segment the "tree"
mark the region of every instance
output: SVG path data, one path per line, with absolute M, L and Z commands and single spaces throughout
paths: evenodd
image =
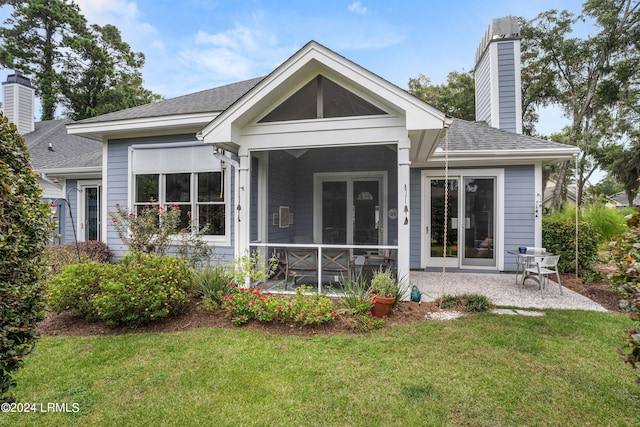
M 0 52 L 0 64 L 5 67 L 18 69 L 31 76 L 36 89 L 36 93 L 41 99 L 42 107 L 41 120 L 54 120 L 56 108 L 59 102 L 59 87 L 60 73 L 58 65 L 63 61 L 65 51 L 76 40 L 86 37 L 86 19 L 81 15 L 77 4 L 63 0 L 0 0 L 0 6 L 8 5 L 13 7 L 12 14 L 0 29 L 0 38 L 2 45 Z
M 606 159 L 602 162 L 607 164 L 607 168 L 610 174 L 614 177 L 623 185 L 625 193 L 629 202 L 629 206 L 633 206 L 633 202 L 637 193 L 640 188 L 640 140 L 637 140 L 628 147 L 616 144 L 608 144 L 601 155 Z
M 43 319 L 45 306 L 42 296 L 42 287 L 41 280 L 44 269 L 40 257 L 53 228 L 47 207 L 40 202 L 41 191 L 38 184 L 37 174 L 32 170 L 27 149 L 15 126 L 0 113 L 0 198 L 0 401 L 10 400 L 6 392 L 17 385 L 11 374 L 24 365 L 24 359 L 34 348 L 38 335 L 36 331 L 36 323 Z
M 568 143 L 579 146 L 590 156 L 594 148 L 594 140 L 602 140 L 609 130 L 601 124 L 610 121 L 610 114 L 620 101 L 618 88 L 626 86 L 633 73 L 618 71 L 632 68 L 638 57 L 637 41 L 640 34 L 640 5 L 635 0 L 588 0 L 583 7 L 583 15 L 576 16 L 566 11 L 550 10 L 539 15 L 520 30 L 526 42 L 525 48 L 532 50 L 536 55 L 527 56 L 529 69 L 525 74 L 535 74 L 535 70 L 545 70 L 537 88 L 538 94 L 530 100 L 535 105 L 558 104 L 571 120 Z M 569 162 L 565 161 L 561 166 L 558 176 L 557 186 L 559 190 L 553 198 L 553 208 L 558 209 L 566 198 L 566 187 Z M 598 33 L 586 39 L 570 37 L 574 24 L 592 19 Z M 586 167 L 577 185 L 583 185 L 588 171 Z
M 77 120 L 148 103 L 161 97 L 142 87 L 143 81 L 139 70 L 144 64 L 144 54 L 131 51 L 130 46 L 122 40 L 119 30 L 111 25 L 88 27 L 86 20 L 75 3 L 67 0 L 0 0 L 0 6 L 7 5 L 13 7 L 12 14 L 0 29 L 0 65 L 21 70 L 31 77 L 42 103 L 41 121 L 55 119 L 57 107 L 61 105 L 65 108 L 64 115 Z
M 471 121 L 475 121 L 475 80 L 472 72 L 459 72 L 453 71 L 448 74 L 446 84 L 436 85 L 432 85 L 431 80 L 423 74 L 419 74 L 418 78 L 410 78 L 408 84 L 410 93 L 451 116 L 457 118 Z
M 122 40 L 120 32 L 114 25 L 91 25 L 89 29 L 91 37 L 77 40 L 73 45 L 74 49 L 69 55 L 61 75 L 61 89 L 66 116 L 74 120 L 79 120 L 97 115 L 145 104 L 161 99 L 161 97 L 142 87 L 142 77 L 139 70 L 144 64 L 144 54 L 132 52 L 129 45 Z

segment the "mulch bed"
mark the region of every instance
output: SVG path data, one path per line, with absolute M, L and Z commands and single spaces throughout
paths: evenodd
M 71 336 L 116 335 L 122 334 L 159 332 L 164 333 L 178 332 L 201 327 L 215 327 L 232 329 L 259 330 L 270 334 L 287 335 L 307 335 L 320 334 L 327 335 L 355 333 L 352 321 L 348 316 L 339 316 L 330 324 L 300 327 L 296 325 L 275 322 L 269 323 L 252 322 L 241 326 L 234 325 L 222 312 L 214 313 L 204 308 L 199 297 L 192 296 L 191 301 L 184 313 L 135 328 L 125 327 L 110 327 L 101 322 L 91 322 L 64 312 L 60 314 L 48 313 L 45 319 L 39 324 L 38 329 L 42 336 Z M 618 295 L 605 279 L 585 286 L 575 275 L 564 274 L 561 278 L 563 285 L 599 303 L 608 310 L 620 312 Z M 393 312 L 386 325 L 395 325 L 410 324 L 427 319 L 431 313 L 442 311 L 433 303 L 402 302 Z

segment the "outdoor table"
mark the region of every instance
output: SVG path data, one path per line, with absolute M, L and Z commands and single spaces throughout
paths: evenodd
M 538 250 L 527 250 L 526 252 L 522 253 L 517 250 L 508 250 L 507 253 L 514 256 L 521 257 L 525 258 L 525 265 L 523 273 L 523 277 L 521 285 L 524 285 L 525 280 L 531 275 L 527 272 L 527 268 L 529 268 L 531 264 L 531 260 L 535 258 L 540 257 L 552 256 L 554 254 L 549 252 Z M 541 286 L 540 280 L 536 279 Z

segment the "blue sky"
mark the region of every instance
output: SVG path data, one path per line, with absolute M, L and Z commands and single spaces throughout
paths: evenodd
M 146 88 L 169 98 L 249 78 L 266 75 L 310 40 L 315 40 L 404 89 L 409 78 L 424 74 L 437 84 L 445 82 L 448 72 L 473 69 L 476 47 L 492 19 L 509 15 L 533 18 L 540 12 L 554 8 L 580 12 L 582 1 L 548 0 L 533 1 L 495 0 L 406 1 L 350 0 L 299 1 L 234 0 L 230 1 L 186 0 L 75 0 L 89 22 L 103 25 L 109 23 L 118 27 L 133 50 L 143 52 L 147 58 L 143 73 Z M 546 133 L 559 131 L 562 125 L 556 111 L 543 115 L 539 129 Z M 0 19 L 7 16 L 7 7 L 0 9 Z M 9 71 L 3 69 L 0 78 L 4 81 Z

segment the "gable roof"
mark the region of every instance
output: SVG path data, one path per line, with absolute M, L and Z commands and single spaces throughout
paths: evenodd
M 65 171 L 78 170 L 88 171 L 92 170 L 99 171 L 102 166 L 102 143 L 74 135 L 69 135 L 66 130 L 66 126 L 72 120 L 53 120 L 49 121 L 36 122 L 34 131 L 24 135 L 25 142 L 30 155 L 32 166 L 38 172 L 49 172 L 55 170 Z
M 252 121 L 274 105 L 278 105 L 317 75 L 322 75 L 354 93 L 377 102 L 386 110 L 397 112 L 383 120 L 389 120 L 385 125 L 378 125 L 379 132 L 368 134 L 369 141 L 373 143 L 400 139 L 404 143 L 409 143 L 417 148 L 411 152 L 411 156 L 427 158 L 433 150 L 444 131 L 444 127 L 450 123 L 450 119 L 441 111 L 333 51 L 314 41 L 310 41 L 237 101 L 206 125 L 196 136 L 204 142 L 233 151 L 238 150 L 243 144 L 240 130 L 250 125 Z M 279 146 L 295 145 L 299 148 L 320 146 L 335 140 L 335 136 L 330 133 L 337 129 L 329 129 L 331 121 L 320 121 L 307 125 L 307 131 L 313 130 L 314 138 L 302 138 L 288 131 L 286 125 L 275 132 Z M 348 124 L 340 128 L 342 144 L 363 143 L 362 124 L 351 129 Z M 393 134 L 392 126 L 405 128 L 405 135 Z M 390 132 L 386 136 L 381 133 L 385 126 Z M 297 132 L 306 132 L 301 127 Z M 396 121 L 392 125 L 390 119 Z

